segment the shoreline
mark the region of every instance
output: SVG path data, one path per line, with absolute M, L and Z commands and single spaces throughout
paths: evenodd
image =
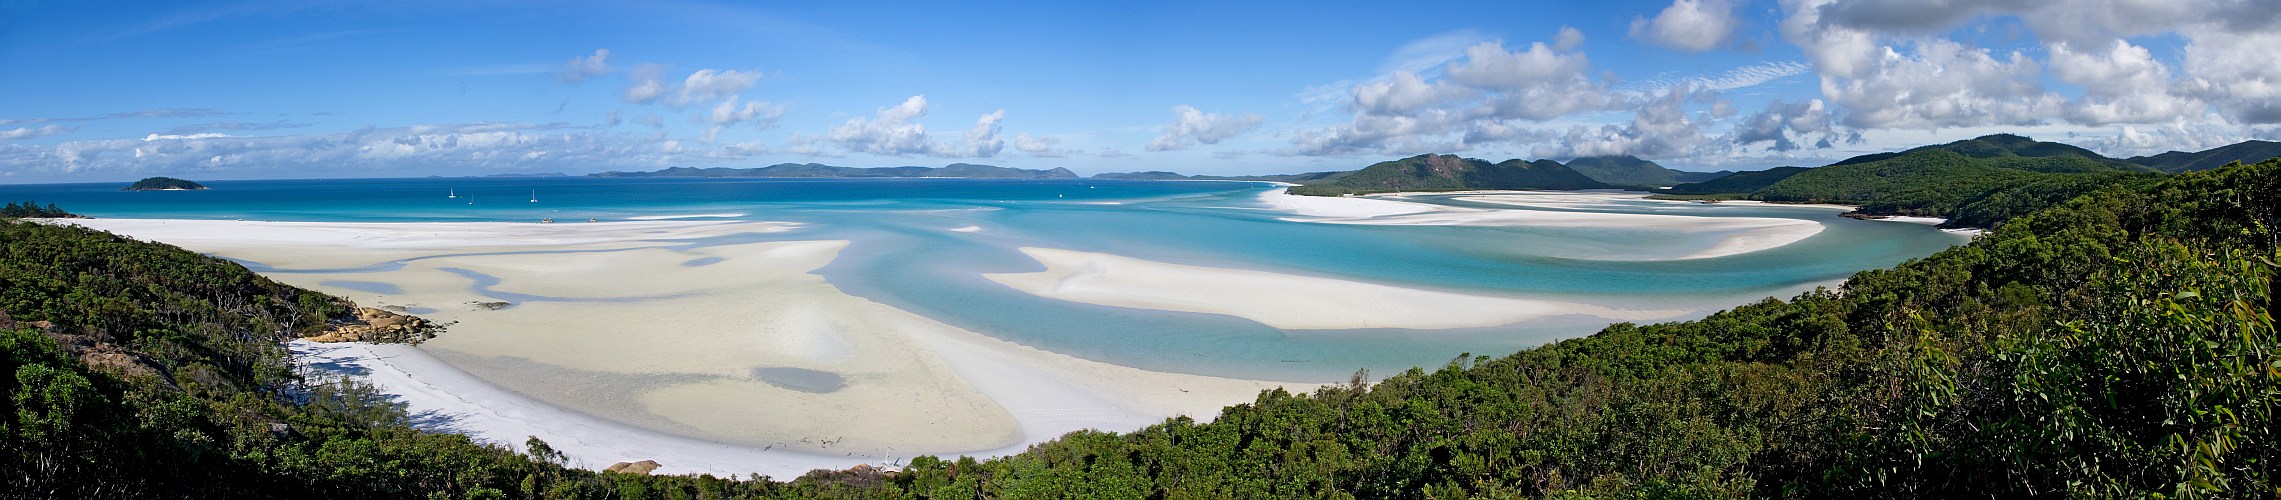
M 556 225 L 528 223 L 296 223 L 103 218 L 79 225 L 279 268 L 261 274 L 277 281 L 350 298 L 368 306 L 419 307 L 424 318 L 453 325 L 447 332 L 419 346 L 335 344 L 295 349 L 313 353 L 301 362 L 360 368 L 367 379 L 442 430 L 520 449 L 526 436 L 536 436 L 594 468 L 631 460 L 658 460 L 664 473 L 767 474 L 788 478 L 815 469 L 842 469 L 859 464 L 889 467 L 916 455 L 997 457 L 1081 428 L 1125 432 L 1181 415 L 1205 421 L 1269 388 L 1307 392 L 1322 384 L 1271 382 L 1148 371 L 1052 353 L 964 330 L 839 291 L 812 272 L 836 258 L 845 241 L 770 241 L 675 247 L 676 242 L 740 233 L 789 231 L 794 225 L 764 222 L 632 222 Z M 511 293 L 520 298 L 501 310 L 467 305 L 488 300 L 486 293 Z M 837 382 L 821 389 L 770 375 L 779 372 Z
M 1296 197 L 1330 199 L 1374 199 L 1385 200 L 1416 195 L 1546 195 L 1569 194 L 1605 194 L 1622 195 L 1626 198 L 1647 201 L 1694 204 L 1699 202 L 1695 200 L 1656 199 L 1654 192 L 1617 189 L 1589 189 L 1585 190 L 1482 190 L 1375 193 L 1337 197 L 1301 195 L 1287 195 Z M 1726 204 L 1842 210 L 1848 212 L 1858 211 L 1861 206 L 1824 203 L 1806 203 L 1772 202 L 1757 200 L 1714 200 L 1712 204 Z M 1946 218 L 1912 216 L 1875 216 L 1863 220 L 1884 220 L 1934 225 L 1946 223 Z M 1940 231 L 1956 234 L 1977 235 L 1987 232 L 1987 228 L 1944 228 Z M 1283 187 L 1298 186 L 1296 184 L 1276 182 Z
M 1639 201 L 1692 205 L 1694 201 L 1653 199 L 1651 193 L 1621 190 L 1586 190 L 1564 191 L 1526 190 L 1479 190 L 1407 193 L 1379 193 L 1337 197 L 1293 195 L 1286 189 L 1267 189 L 1258 194 L 1258 200 L 1272 209 L 1298 215 L 1284 220 L 1299 222 L 1387 225 L 1528 226 L 1572 227 L 1599 224 L 1634 227 L 1684 228 L 1651 220 L 1657 217 L 1677 217 L 1701 220 L 1714 218 L 1702 217 L 1563 211 L 1533 211 L 1537 217 L 1523 217 L 1510 211 L 1486 211 L 1402 200 L 1411 195 L 1447 195 L 1458 200 L 1509 205 L 1522 209 L 1535 208 L 1573 209 L 1585 205 L 1612 200 Z M 1746 232 L 1729 236 L 1709 249 L 1665 260 L 1679 260 L 1720 257 L 1778 248 L 1818 234 L 1820 222 L 1804 221 L 1817 225 L 1811 231 L 1798 227 L 1775 229 L 1779 224 L 1735 228 Z M 1834 204 L 1774 203 L 1752 200 L 1726 200 L 1718 203 L 1854 212 L 1860 207 Z M 1885 216 L 1865 220 L 1934 225 L 1946 223 L 1941 217 Z M 1944 228 L 1939 231 L 1969 238 L 1986 233 L 1985 228 Z M 1730 224 L 1734 218 L 1721 216 L 1721 221 Z M 1511 202 L 1513 198 L 1529 198 L 1525 201 Z
M 1650 321 L 1685 316 L 1691 310 L 1629 310 L 1560 301 L 1462 294 L 1353 281 L 1250 270 L 1194 266 L 1143 260 L 1118 255 L 1024 246 L 1019 250 L 1046 267 L 1041 272 L 984 274 L 986 279 L 1041 297 L 1106 306 L 1236 316 L 1284 330 L 1336 330 L 1370 328 L 1417 329 L 1421 330 L 1492 327 L 1555 316 L 1585 315 L 1616 322 Z M 1275 300 L 1296 295 L 1307 297 L 1305 301 Z
M 1671 234 L 1716 236 L 1719 240 L 1690 252 L 1640 259 L 1617 259 L 1613 260 L 1685 260 L 1724 257 L 1784 247 L 1823 232 L 1823 223 L 1811 220 L 1764 217 L 1707 217 L 1683 215 L 1622 213 L 1571 210 L 1578 206 L 1602 204 L 1612 200 L 1643 199 L 1625 192 L 1525 191 L 1476 191 L 1459 194 L 1455 199 L 1513 207 L 1508 209 L 1467 208 L 1402 200 L 1395 196 L 1320 197 L 1288 194 L 1287 189 L 1272 189 L 1261 192 L 1256 199 L 1271 209 L 1293 214 L 1280 219 L 1293 222 L 1372 225 L 1492 226 L 1570 228 L 1605 228 L 1647 231 Z

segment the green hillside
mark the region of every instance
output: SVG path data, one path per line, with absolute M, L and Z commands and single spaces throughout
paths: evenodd
M 351 382 L 299 379 L 275 342 L 342 315 L 345 301 L 267 281 L 228 261 L 77 228 L 0 221 L 0 371 L 1 410 L 0 491 L 11 497 L 425 498 L 1201 498 L 1732 497 L 2005 498 L 2066 496 L 2263 497 L 2280 493 L 2281 334 L 2274 329 L 2270 294 L 2281 255 L 2281 160 L 2164 177 L 2102 185 L 2051 207 L 2039 196 L 2017 196 L 2021 214 L 1971 243 L 1890 269 L 1859 272 L 1839 288 L 1750 304 L 1688 322 L 1612 325 L 1599 333 L 1502 356 L 1460 356 L 1444 366 L 1297 394 L 1271 390 L 1204 423 L 1180 417 L 1136 431 L 1081 431 L 998 460 L 915 458 L 897 474 L 870 469 L 813 472 L 790 482 L 600 473 L 567 468 L 540 443 L 534 456 L 408 428 L 408 417 Z
M 2205 170 L 2222 166 L 2235 161 L 2254 163 L 2281 156 L 2281 142 L 2253 140 L 2197 152 L 2185 152 L 2173 151 L 2156 155 L 2130 158 L 2126 161 L 2169 173 Z
M 1576 158 L 1568 162 L 1566 166 L 1598 181 L 1611 185 L 1646 188 L 1671 186 L 1684 183 L 1701 182 L 1726 176 L 1733 173 L 1729 171 L 1713 172 L 1694 172 L 1669 169 L 1654 162 L 1627 155 Z
M 1923 215 L 1949 218 L 1951 227 L 1986 227 L 2012 216 L 2023 215 L 2027 207 L 2041 207 L 2093 191 L 2106 184 L 2151 182 L 2156 171 L 2178 172 L 2207 169 L 2233 161 L 2257 162 L 2281 154 L 2281 143 L 2253 141 L 2192 153 L 2175 152 L 2126 160 L 2109 159 L 2079 147 L 2036 141 L 2018 135 L 2002 134 L 1951 143 L 1855 157 L 1816 169 L 1785 168 L 1759 173 L 1744 173 L 1706 182 L 1676 186 L 1661 193 L 1681 197 L 1745 198 L 1779 202 L 1809 202 L 1859 205 L 1862 213 L 1878 215 Z
M 1737 172 L 1725 176 L 1698 182 L 1677 185 L 1658 193 L 1678 195 L 1690 195 L 1745 194 L 1754 192 L 1810 169 L 1809 167 L 1778 167 L 1760 171 Z
M 1447 155 L 1426 154 L 1398 160 L 1381 162 L 1345 175 L 1290 188 L 1292 194 L 1324 196 L 1409 191 L 1450 191 L 1484 189 L 1534 189 L 1563 190 L 1607 188 L 1611 187 L 1550 160 L 1527 162 L 1515 159 L 1493 164 L 1480 160 Z
M 2082 176 L 2108 180 L 2134 178 L 2127 174 L 2150 172 L 2143 167 L 2113 160 L 2073 146 L 2035 141 L 2020 136 L 2001 134 L 1940 145 L 1917 148 L 1902 152 L 1859 157 L 1827 166 L 1798 172 L 1750 194 L 1748 198 L 1777 202 L 1857 204 L 1865 214 L 1951 217 L 1968 201 L 1991 196 L 1994 192 L 2025 185 L 2049 185 L 2074 181 L 2052 181 L 2053 177 Z
M 1653 162 L 1626 155 L 1576 158 L 1564 165 L 1599 182 L 1613 185 L 1647 187 L 1658 187 L 1679 184 L 1681 172 L 1668 169 Z

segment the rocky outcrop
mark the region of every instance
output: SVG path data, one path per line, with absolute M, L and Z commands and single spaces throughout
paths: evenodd
M 619 462 L 604 469 L 604 472 L 631 474 L 646 475 L 659 468 L 661 464 L 652 460 L 643 460 L 636 462 Z
M 359 307 L 356 311 L 356 320 L 338 323 L 319 335 L 305 338 L 315 342 L 354 342 L 417 343 L 433 337 L 443 327 L 425 319 L 377 308 Z

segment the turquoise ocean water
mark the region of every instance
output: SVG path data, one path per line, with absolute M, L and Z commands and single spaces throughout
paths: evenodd
M 1607 321 L 1573 316 L 1498 327 L 1449 330 L 1280 330 L 1234 317 L 1078 304 L 1036 297 L 985 280 L 981 273 L 1032 272 L 1041 267 L 1015 249 L 1030 246 L 1108 253 L 1156 261 L 1279 272 L 1465 293 L 1549 299 L 1636 308 L 1717 310 L 1840 280 L 1859 270 L 1888 267 L 1965 241 L 1925 225 L 1844 219 L 1836 211 L 1767 206 L 1625 203 L 1590 210 L 1723 217 L 1780 217 L 1822 221 L 1825 231 L 1790 246 L 1727 257 L 1677 261 L 1626 260 L 1715 244 L 1706 238 L 1630 229 L 1343 225 L 1286 221 L 1256 199 L 1272 186 L 1247 182 L 1043 181 L 933 179 L 618 179 L 573 177 L 214 181 L 209 191 L 123 192 L 120 184 L 0 185 L 0 201 L 35 200 L 96 217 L 359 222 L 606 220 L 701 214 L 744 214 L 733 218 L 803 223 L 792 232 L 734 235 L 684 243 L 701 245 L 780 240 L 845 239 L 852 243 L 818 274 L 848 293 L 901 308 L 984 334 L 1064 354 L 1152 370 L 1309 382 L 1337 381 L 1361 367 L 1382 375 L 1413 366 L 1436 367 L 1463 353 L 1499 355 L 1552 340 L 1588 335 Z M 1448 196 L 1424 196 L 1421 201 L 1468 206 Z

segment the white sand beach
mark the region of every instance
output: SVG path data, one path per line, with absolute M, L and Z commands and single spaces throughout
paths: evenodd
M 1263 388 L 1309 391 L 1314 386 L 1153 372 L 1075 358 L 1006 342 L 841 292 L 812 272 L 835 259 L 845 241 L 774 241 L 679 248 L 672 242 L 728 234 L 781 232 L 794 226 L 768 222 L 632 222 L 553 224 L 450 223 L 356 224 L 98 219 L 70 222 L 280 268 L 336 270 L 322 273 L 270 272 L 272 279 L 352 298 L 367 306 L 395 306 L 450 325 L 448 332 L 418 347 L 365 345 L 300 346 L 314 361 L 355 357 L 382 391 L 399 396 L 412 412 L 439 416 L 437 426 L 513 447 L 534 435 L 593 467 L 625 460 L 657 460 L 665 472 L 764 473 L 786 478 L 812 468 L 894 463 L 916 455 L 1005 454 L 1078 429 L 1130 430 L 1179 415 L 1209 420 L 1225 405 L 1249 401 Z M 373 293 L 349 283 L 385 283 L 393 293 Z M 509 302 L 500 310 L 479 302 Z
M 733 218 L 746 216 L 747 214 L 739 212 L 732 212 L 728 213 L 713 213 L 691 214 L 663 215 L 632 216 L 624 218 L 628 220 L 643 221 L 688 219 L 707 218 Z
M 1588 315 L 1615 321 L 1644 321 L 1676 317 L 1693 312 L 1682 310 L 1624 310 L 1579 303 L 1471 295 L 1344 280 L 1237 269 L 1214 268 L 1157 262 L 1107 254 L 1044 248 L 1025 247 L 1020 250 L 1046 266 L 1043 272 L 988 274 L 984 277 L 1018 290 L 1049 298 L 1101 305 L 1228 315 L 1246 318 L 1272 327 L 1295 330 L 1377 328 L 1440 329 L 1496 326 L 1556 315 Z
M 1292 195 L 1279 188 L 1262 193 L 1259 200 L 1270 207 L 1296 214 L 1284 220 L 1315 223 L 1389 225 L 1503 226 L 1622 228 L 1677 233 L 1717 235 L 1721 240 L 1707 248 L 1668 257 L 1672 260 L 1712 258 L 1760 251 L 1784 246 L 1819 234 L 1825 226 L 1812 220 L 1762 217 L 1707 217 L 1676 215 L 1544 210 L 1540 208 L 1566 209 L 1595 208 L 1616 200 L 1647 201 L 1644 194 L 1601 192 L 1467 192 L 1457 200 L 1512 206 L 1516 209 L 1482 209 L 1403 201 L 1396 197 L 1324 197 Z

